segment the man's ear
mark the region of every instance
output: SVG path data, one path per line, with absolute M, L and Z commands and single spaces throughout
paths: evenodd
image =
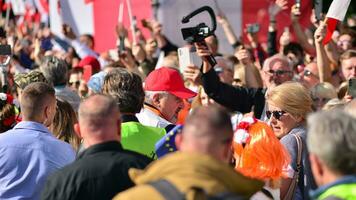
M 309 154 L 309 158 L 311 165 L 312 171 L 314 175 L 314 176 L 318 177 L 322 177 L 324 173 L 324 170 L 323 165 L 321 161 L 315 154 L 311 153 Z
M 51 123 L 49 123 L 48 119 L 50 115 L 50 110 L 49 106 L 45 106 L 44 111 L 43 109 L 42 122 L 43 124 L 48 127 L 48 125 L 49 127 Z
M 75 133 L 76 133 L 78 137 L 82 139 L 82 135 L 80 129 L 79 123 L 75 123 L 74 126 Z
M 157 93 L 155 94 L 154 94 L 152 98 L 152 102 L 154 106 L 159 107 L 161 98 L 161 95 Z

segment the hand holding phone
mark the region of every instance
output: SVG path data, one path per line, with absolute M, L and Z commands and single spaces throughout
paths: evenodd
M 190 49 L 192 48 L 186 47 L 181 47 L 183 48 L 178 48 L 178 52 L 179 66 L 180 70 L 182 73 L 184 72 L 186 67 L 191 66 L 199 66 L 199 63 L 200 59 L 197 55 L 194 48 Z
M 260 28 L 259 24 L 257 23 L 253 23 L 255 24 L 247 24 L 247 33 L 253 33 L 251 34 L 259 32 Z

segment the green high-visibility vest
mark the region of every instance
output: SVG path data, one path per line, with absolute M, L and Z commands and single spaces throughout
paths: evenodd
M 130 122 L 125 122 L 121 124 L 121 143 L 124 149 L 125 149 L 137 152 L 145 155 L 149 157 L 149 158 L 156 159 L 155 148 L 155 143 L 160 139 L 166 134 L 166 132 L 164 128 L 151 127 L 140 124 L 139 122 L 132 121 Z
M 334 186 L 328 189 L 318 197 L 318 200 L 322 200 L 328 198 L 326 197 L 332 196 L 337 197 L 344 200 L 355 200 L 356 198 L 356 183 L 350 183 L 348 184 L 342 184 Z

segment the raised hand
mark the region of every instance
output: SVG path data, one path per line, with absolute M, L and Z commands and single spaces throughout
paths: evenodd
M 201 73 L 199 67 L 195 66 L 188 66 L 184 69 L 183 76 L 184 78 L 189 80 L 193 82 L 196 85 L 200 85 L 201 83 Z
M 292 6 L 291 11 L 291 18 L 292 22 L 298 22 L 300 16 L 301 14 L 300 9 L 296 4 Z
M 248 65 L 252 63 L 251 57 L 249 51 L 245 49 L 238 49 L 240 50 L 236 51 L 235 55 L 240 62 L 244 65 Z
M 314 34 L 314 38 L 315 42 L 319 43 L 323 43 L 322 42 L 326 34 L 327 29 L 326 28 L 326 24 L 323 22 L 321 22 L 319 26 L 317 28 Z
M 290 29 L 285 29 L 280 38 L 279 42 L 281 46 L 285 46 L 290 43 L 291 39 L 291 34 L 289 30 Z
M 268 7 L 268 11 L 270 16 L 271 17 L 274 19 L 274 18 L 280 11 L 285 10 L 288 8 L 288 1 L 286 0 L 276 0 L 275 3 L 270 4 L 269 9 Z
M 76 39 L 76 36 L 72 28 L 67 24 L 63 24 L 62 27 L 62 31 L 65 37 L 66 37 L 73 40 Z

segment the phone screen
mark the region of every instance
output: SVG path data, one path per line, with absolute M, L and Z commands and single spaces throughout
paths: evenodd
M 350 95 L 354 98 L 356 98 L 356 78 L 351 78 L 349 81 L 348 87 L 349 86 L 348 92 L 349 94 Z
M 9 45 L 0 45 L 0 55 L 11 55 L 12 54 L 11 51 L 11 46 Z

